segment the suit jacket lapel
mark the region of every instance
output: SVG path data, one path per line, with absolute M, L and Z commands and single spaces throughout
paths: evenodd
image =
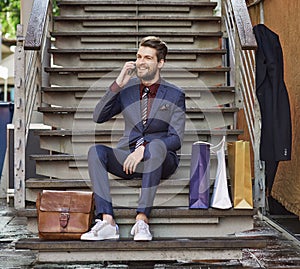
M 148 124 L 150 124 L 150 123 L 155 116 L 155 115 L 159 109 L 162 104 L 163 101 L 167 91 L 167 89 L 166 85 L 162 84 L 160 84 L 160 85 L 157 92 L 156 97 L 155 97 L 153 102 L 152 105 L 149 116 L 149 121 L 147 123 L 145 127 L 147 128 Z
M 257 41 L 258 47 L 256 53 L 256 89 L 258 89 L 263 82 L 266 76 L 267 67 L 266 64 L 266 60 L 264 50 L 264 46 L 262 39 L 264 35 L 265 37 L 265 33 L 263 33 L 265 29 L 265 26 L 261 24 L 254 26 L 253 30 Z
M 141 120 L 140 100 L 140 95 L 139 84 L 137 84 L 128 89 L 127 88 L 128 93 L 125 98 L 124 100 L 124 104 L 125 108 L 124 108 L 130 116 L 130 120 L 131 120 L 133 125 L 139 124 L 139 123 Z M 140 128 L 143 128 L 141 124 Z

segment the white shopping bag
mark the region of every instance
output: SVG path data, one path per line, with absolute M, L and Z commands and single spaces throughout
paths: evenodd
M 211 200 L 211 207 L 219 209 L 228 209 L 232 207 L 232 205 L 229 194 L 227 182 L 226 166 L 225 159 L 225 135 L 222 140 L 218 145 L 211 147 L 211 150 L 215 152 L 217 156 L 218 166 L 217 165 L 216 179 L 215 179 L 213 192 Z

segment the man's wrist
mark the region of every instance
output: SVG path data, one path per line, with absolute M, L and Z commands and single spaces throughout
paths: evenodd
M 137 149 L 141 148 L 141 147 L 145 149 L 145 148 L 144 144 L 142 144 L 137 147 L 135 148 Z
M 116 81 L 114 81 L 110 87 L 110 89 L 112 92 L 119 93 L 117 92 L 121 91 L 122 88 L 120 87 Z

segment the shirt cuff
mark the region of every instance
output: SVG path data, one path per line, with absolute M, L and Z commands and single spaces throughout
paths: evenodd
M 122 89 L 116 82 L 115 80 L 110 87 L 110 90 L 115 93 L 117 93 Z
M 148 143 L 146 140 L 143 144 L 143 145 L 145 148 Z

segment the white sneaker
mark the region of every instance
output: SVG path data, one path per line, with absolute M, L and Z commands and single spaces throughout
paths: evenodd
M 152 240 L 152 236 L 149 229 L 149 225 L 145 222 L 142 220 L 138 220 L 132 228 L 131 231 L 131 235 L 133 235 L 135 241 L 150 241 Z
M 99 219 L 95 219 L 96 223 L 89 232 L 85 233 L 81 235 L 81 240 L 98 240 L 115 239 L 119 239 L 119 230 L 118 225 L 114 226 L 110 224 L 105 220 L 103 221 Z

